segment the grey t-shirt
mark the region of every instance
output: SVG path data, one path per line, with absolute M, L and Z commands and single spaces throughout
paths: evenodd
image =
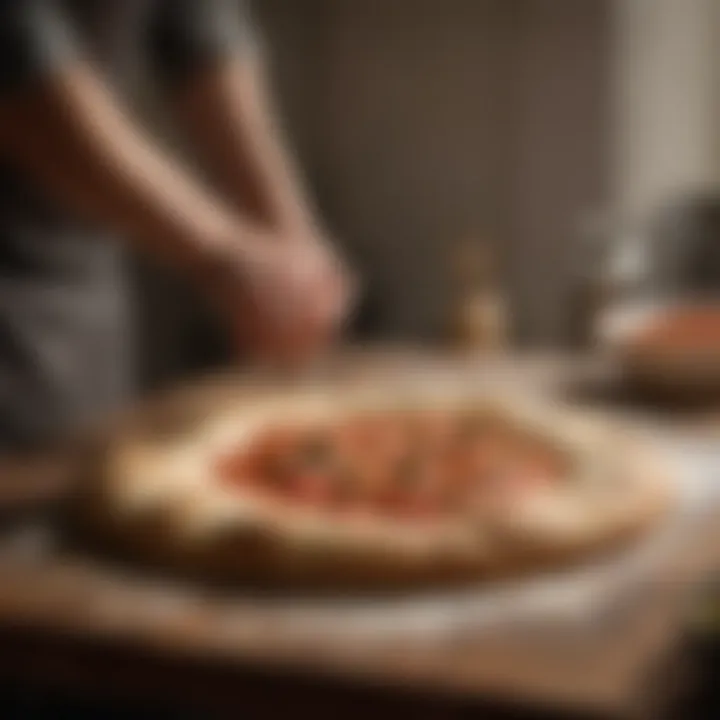
M 19 170 L 0 161 L 0 450 L 50 441 L 110 411 L 125 399 L 132 386 L 132 348 L 127 286 L 121 245 L 99 228 L 86 225 L 56 203 Z M 70 63 L 87 58 L 118 91 L 129 92 L 137 59 L 144 55 L 162 83 L 179 84 L 198 66 L 244 47 L 248 36 L 247 8 L 238 0 L 0 0 L 0 106 Z

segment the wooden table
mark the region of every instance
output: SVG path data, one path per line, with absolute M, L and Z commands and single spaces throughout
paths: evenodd
M 31 510 L 47 499 L 46 517 L 32 516 L 7 526 L 0 547 L 0 678 L 108 698 L 127 697 L 231 715 L 254 707 L 251 717 L 300 708 L 329 716 L 374 712 L 417 717 L 448 717 L 451 710 L 459 714 L 491 699 L 520 701 L 591 716 L 628 717 L 648 706 L 648 701 L 659 696 L 658 674 L 676 641 L 685 588 L 719 562 L 715 527 L 702 527 L 677 557 L 668 557 L 662 573 L 650 579 L 642 594 L 590 629 L 565 635 L 485 630 L 442 641 L 387 644 L 340 642 L 332 637 L 289 637 L 275 618 L 246 596 L 220 597 L 201 588 L 167 587 L 53 542 L 43 535 L 53 528 L 52 502 L 62 494 L 63 481 L 59 462 L 24 467 L 24 496 L 10 479 L 7 500 L 27 500 Z M 365 380 L 398 377 L 414 367 L 432 372 L 465 374 L 468 381 L 552 394 L 574 390 L 577 378 L 595 378 L 603 367 L 593 360 L 552 356 L 482 362 L 476 358 L 434 358 L 398 353 L 360 356 L 342 364 L 342 374 Z M 700 435 L 715 432 L 713 419 L 637 412 L 627 407 L 622 412 Z M 216 380 L 190 397 L 206 399 L 226 393 L 227 385 Z M 599 406 L 611 409 L 615 400 L 600 394 Z

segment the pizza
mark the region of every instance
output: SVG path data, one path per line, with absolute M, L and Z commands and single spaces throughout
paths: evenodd
M 687 303 L 681 305 L 653 308 L 637 317 L 621 334 L 615 343 L 625 374 L 636 383 L 644 387 L 685 392 L 694 391 L 701 393 L 720 388 L 720 305 Z
M 577 560 L 625 541 L 647 529 L 671 506 L 672 489 L 651 454 L 624 433 L 560 408 L 458 396 L 394 399 L 392 391 L 377 394 L 308 392 L 255 398 L 170 438 L 151 440 L 136 437 L 114 443 L 103 456 L 101 481 L 89 485 L 79 505 L 83 526 L 97 540 L 131 558 L 210 579 L 300 587 L 395 587 L 476 581 Z
M 656 374 L 666 374 L 700 384 L 717 384 L 720 377 L 717 368 L 720 357 L 720 307 L 690 306 L 667 310 L 644 327 L 629 343 L 628 354 L 638 366 L 647 367 L 650 373 L 654 367 Z
M 633 343 L 639 351 L 646 350 L 652 352 L 672 352 L 676 350 L 698 353 L 711 353 L 716 357 L 720 352 L 720 307 L 682 307 L 674 310 L 669 310 L 637 335 Z

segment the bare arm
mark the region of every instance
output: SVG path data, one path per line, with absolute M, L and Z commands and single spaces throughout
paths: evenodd
M 3 0 L 0 4 L 3 64 L 14 64 L 20 74 L 4 80 L 0 97 L 0 156 L 52 196 L 84 216 L 121 230 L 130 240 L 168 262 L 195 271 L 230 237 L 253 234 L 249 225 L 243 225 L 158 147 L 126 116 L 116 98 L 86 60 L 72 38 L 65 19 L 49 0 Z
M 59 200 L 80 213 L 123 231 L 134 244 L 195 279 L 227 322 L 231 333 L 244 349 L 268 361 L 300 358 L 317 350 L 337 323 L 337 301 L 327 299 L 325 265 L 280 243 L 278 237 L 232 215 L 141 135 L 122 113 L 105 86 L 86 66 L 70 66 L 36 89 L 0 104 L 0 152 Z
M 164 13 L 160 13 L 154 35 L 156 58 L 168 81 L 171 100 L 196 147 L 227 198 L 236 206 L 271 227 L 292 233 L 312 228 L 317 219 L 306 194 L 298 170 L 281 131 L 278 116 L 271 99 L 262 56 L 246 10 L 238 0 L 179 0 L 182 11 L 177 6 L 178 0 L 167 0 Z
M 160 149 L 124 113 L 118 100 L 83 55 L 80 41 L 73 37 L 72 28 L 54 0 L 0 0 L 0 159 L 28 176 L 34 185 L 60 201 L 67 208 L 120 230 L 134 244 L 197 278 L 240 342 L 248 349 L 269 358 L 282 359 L 317 350 L 334 329 L 342 312 L 340 295 L 326 289 L 335 286 L 334 269 L 321 254 L 281 242 L 283 234 L 263 228 L 215 198 Z M 180 62 L 194 59 L 180 46 Z M 177 17 L 182 17 L 184 0 L 176 0 Z
M 133 243 L 199 280 L 238 338 L 250 349 L 276 358 L 294 356 L 299 348 L 315 351 L 332 333 L 342 313 L 343 299 L 338 291 L 335 270 L 322 254 L 296 244 L 283 243 L 283 232 L 263 228 L 215 198 L 160 149 L 124 113 L 118 100 L 84 57 L 78 40 L 54 0 L 0 0 L 0 157 L 71 210 L 120 230 Z M 192 61 L 181 46 L 180 58 Z M 181 18 L 184 0 L 176 0 Z
M 311 228 L 317 219 L 306 196 L 300 174 L 286 145 L 271 104 L 261 63 L 257 56 L 246 60 L 232 59 L 198 74 L 176 97 L 180 114 L 226 195 L 238 207 L 251 212 L 253 216 L 273 227 L 293 230 Z
M 40 86 L 0 103 L 0 152 L 22 172 L 51 195 L 83 216 L 119 230 L 141 249 L 183 269 L 192 268 L 215 251 L 224 240 L 237 233 L 238 221 L 157 148 L 125 117 L 109 91 L 87 66 L 81 63 L 63 69 Z

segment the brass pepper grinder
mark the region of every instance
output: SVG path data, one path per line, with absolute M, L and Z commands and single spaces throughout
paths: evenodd
M 492 252 L 488 244 L 474 241 L 463 241 L 456 246 L 453 261 L 453 287 L 455 296 L 451 316 L 451 337 L 454 345 L 460 349 L 484 352 L 498 352 L 504 349 L 507 343 L 508 320 L 506 306 L 503 295 L 497 284 Z

